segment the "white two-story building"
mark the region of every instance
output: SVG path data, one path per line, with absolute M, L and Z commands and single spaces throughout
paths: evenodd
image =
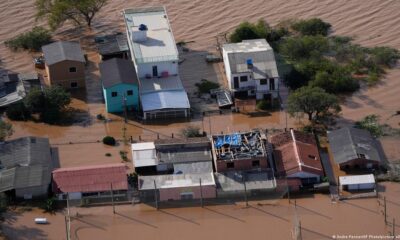
M 144 120 L 162 118 L 189 117 L 190 106 L 187 94 L 182 85 L 178 70 L 178 63 L 179 57 L 178 52 L 169 21 L 164 7 L 153 7 L 151 8 L 145 8 L 125 9 L 124 14 L 130 54 L 138 75 L 141 106 L 143 111 L 143 116 Z
M 277 98 L 279 95 L 279 76 L 273 50 L 265 39 L 257 39 L 253 40 L 245 40 L 239 43 L 223 44 L 223 58 L 225 70 L 229 88 L 235 98 L 239 98 L 256 97 L 256 100 Z

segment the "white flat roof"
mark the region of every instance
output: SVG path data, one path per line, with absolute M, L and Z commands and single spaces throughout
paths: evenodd
M 375 179 L 373 174 L 369 174 L 365 175 L 355 175 L 341 176 L 339 177 L 339 181 L 340 185 L 345 185 L 362 184 L 366 184 L 375 183 Z
M 230 53 L 231 52 L 254 52 L 272 50 L 271 46 L 268 43 L 265 39 L 255 39 L 253 40 L 244 40 L 241 42 L 237 43 L 233 43 L 223 44 L 223 48 L 226 52 Z
M 149 190 L 154 189 L 154 180 L 156 183 L 156 188 L 159 189 L 177 188 L 184 187 L 196 187 L 200 186 L 200 178 L 203 186 L 215 186 L 214 176 L 212 172 L 207 173 L 189 174 L 175 174 L 165 175 L 143 176 L 139 176 L 139 190 Z
M 132 159 L 134 167 L 135 167 L 156 166 L 158 163 L 158 159 L 157 159 L 155 147 L 154 142 L 146 142 L 142 143 L 135 143 L 131 145 L 132 153 Z
M 155 7 L 151 8 L 146 8 L 124 9 L 124 16 L 128 31 L 131 31 L 132 29 L 137 27 L 141 24 L 145 24 L 148 28 L 147 33 L 147 41 L 139 42 L 132 41 L 132 37 L 128 36 L 133 48 L 134 56 L 138 63 L 168 61 L 178 60 L 178 52 L 168 18 L 164 7 Z

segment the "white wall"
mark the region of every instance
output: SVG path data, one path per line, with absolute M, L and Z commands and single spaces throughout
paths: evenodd
M 223 49 L 223 60 L 225 69 L 225 73 L 227 78 L 229 89 L 231 90 L 233 89 L 233 85 L 231 81 L 231 71 L 229 63 L 228 58 L 227 52 Z
M 153 76 L 153 66 L 157 66 L 158 74 L 159 77 L 163 71 L 168 71 L 169 75 L 173 75 L 178 74 L 178 62 L 176 61 L 171 61 L 169 62 L 164 62 L 146 63 L 138 64 L 137 69 L 137 73 L 140 79 L 141 78 L 145 78 L 146 74 L 151 74 L 149 75 Z

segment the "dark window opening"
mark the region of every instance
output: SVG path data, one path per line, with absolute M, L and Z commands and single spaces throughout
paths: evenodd
M 226 166 L 227 166 L 228 169 L 230 169 L 234 168 L 234 162 L 228 162 Z
M 78 83 L 76 82 L 71 82 L 70 86 L 71 84 L 71 88 L 77 88 L 78 87 Z
M 239 88 L 239 79 L 236 75 L 233 79 L 234 79 L 234 86 L 235 90 L 237 88 Z
M 153 77 L 157 77 L 158 75 L 158 70 L 157 66 L 154 66 L 152 67 Z
M 267 79 L 260 79 L 260 85 L 266 85 L 267 83 Z
M 365 154 L 360 154 L 362 153 L 358 154 L 359 158 L 366 159 L 366 158 Z
M 112 92 L 111 95 L 113 97 L 117 97 L 118 95 L 118 93 L 116 92 Z
M 248 76 L 240 76 L 240 82 L 244 82 L 248 81 Z
M 252 161 L 252 166 L 255 167 L 259 167 L 260 165 L 260 161 L 258 160 L 254 160 L 256 161 Z
M 268 79 L 271 81 L 269 81 L 270 83 L 270 90 L 275 90 L 275 79 L 273 78 Z
M 127 93 L 128 96 L 132 96 L 133 94 L 133 90 L 128 90 Z
M 76 67 L 70 67 L 69 70 L 70 73 L 74 73 L 78 71 L 77 70 Z
M 316 159 L 316 156 L 312 155 L 308 155 L 308 157 L 312 159 Z

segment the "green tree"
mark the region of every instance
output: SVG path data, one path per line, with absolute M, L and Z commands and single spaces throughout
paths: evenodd
M 24 121 L 29 119 L 31 115 L 29 110 L 26 107 L 23 102 L 17 102 L 19 103 L 15 103 L 9 106 L 8 107 L 6 111 L 7 117 L 12 120 L 20 121 Z
M 293 29 L 298 32 L 299 32 L 303 35 L 318 35 L 327 36 L 329 31 L 331 27 L 331 24 L 325 22 L 320 19 L 316 18 L 312 18 L 312 19 L 305 20 L 301 20 L 292 24 L 292 29 Z
M 311 86 L 319 87 L 323 89 L 329 93 L 334 93 L 353 92 L 359 88 L 359 84 L 357 80 L 353 78 L 350 72 L 344 68 L 339 66 L 332 71 L 333 72 L 321 71 L 317 72 L 313 81 L 310 82 Z
M 28 32 L 21 34 L 14 38 L 6 41 L 5 44 L 8 47 L 14 50 L 21 49 L 37 51 L 41 49 L 42 46 L 51 42 L 51 36 L 50 32 L 42 27 L 35 27 L 29 32 Z
M 291 37 L 286 39 L 280 44 L 279 51 L 282 55 L 290 61 L 294 62 L 312 58 L 315 59 L 320 59 L 325 53 L 329 51 L 329 44 L 328 39 L 322 36 L 304 36 L 300 37 Z
M 3 121 L 4 120 L 0 119 L 0 142 L 5 140 L 5 139 L 13 134 L 13 129 L 11 124 Z
M 109 0 L 36 0 L 35 4 L 37 11 L 37 18 L 46 18 L 49 25 L 51 29 L 55 29 L 59 27 L 66 22 L 70 21 L 77 25 L 81 25 L 84 21 L 90 28 L 94 17 L 107 2 Z
M 325 92 L 324 90 L 318 87 L 313 87 L 307 86 L 298 89 L 291 94 L 288 99 L 288 108 L 287 110 L 290 115 L 294 116 L 298 114 L 307 114 L 308 118 L 313 123 L 317 118 L 329 113 L 337 113 L 340 111 L 340 107 L 339 102 L 336 96 Z
M 39 88 L 35 88 L 31 89 L 24 99 L 24 103 L 27 109 L 28 109 L 32 112 L 30 113 L 38 113 L 42 112 L 45 104 L 45 97 L 42 90 Z
M 191 125 L 181 130 L 181 134 L 185 137 L 187 138 L 200 137 L 202 136 L 200 132 L 200 128 L 196 126 L 191 126 Z

